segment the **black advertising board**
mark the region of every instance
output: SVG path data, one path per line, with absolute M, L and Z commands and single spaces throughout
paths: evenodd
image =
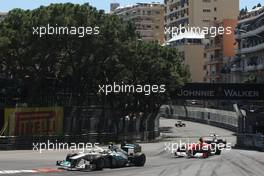
M 264 84 L 221 84 L 201 83 L 187 83 L 186 85 L 174 92 L 174 98 L 183 99 L 187 99 L 192 100 L 190 99 L 199 100 L 197 99 L 220 100 L 264 100 Z

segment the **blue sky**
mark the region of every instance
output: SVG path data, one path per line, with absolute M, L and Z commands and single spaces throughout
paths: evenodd
M 163 2 L 163 0 L 0 0 L 0 11 L 2 12 L 6 12 L 14 8 L 31 9 L 37 8 L 41 5 L 48 5 L 51 3 L 62 3 L 67 2 L 78 3 L 82 4 L 86 2 L 88 2 L 99 9 L 103 9 L 107 11 L 109 11 L 109 7 L 111 2 L 119 2 L 121 5 L 134 4 L 138 2 L 154 2 L 152 1 L 159 2 Z M 243 8 L 247 5 L 248 9 L 252 8 L 255 5 L 260 2 L 261 4 L 261 1 L 263 6 L 264 4 L 263 0 L 240 0 L 240 7 Z

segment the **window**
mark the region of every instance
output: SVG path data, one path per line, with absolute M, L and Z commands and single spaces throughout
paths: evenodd
M 214 9 L 215 13 L 217 10 L 216 6 Z
M 212 11 L 209 9 L 203 9 L 203 13 L 204 12 L 208 13 Z

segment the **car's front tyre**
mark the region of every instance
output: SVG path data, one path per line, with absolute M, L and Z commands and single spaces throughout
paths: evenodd
M 140 167 L 144 166 L 146 161 L 146 157 L 145 154 L 141 153 L 140 154 L 136 154 L 134 160 L 134 164 L 139 167 Z
M 66 162 L 67 161 L 71 163 L 71 168 L 73 168 L 77 166 L 78 162 L 78 160 L 74 160 L 70 159 L 70 158 L 79 154 L 76 153 L 72 153 L 74 154 L 67 154 L 66 158 Z

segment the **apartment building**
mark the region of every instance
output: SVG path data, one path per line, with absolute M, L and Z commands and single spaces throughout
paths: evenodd
M 8 13 L 4 13 L 0 12 L 0 22 L 4 19 L 7 14 Z
M 204 35 L 191 32 L 187 32 L 176 36 L 171 39 L 167 42 L 167 45 L 174 48 L 177 48 L 180 53 L 181 58 L 183 63 L 189 66 L 189 68 L 191 75 L 191 82 L 202 82 L 203 80 L 203 67 L 202 67 L 204 60 L 203 62 L 204 50 L 204 44 L 203 46 Z
M 111 3 L 110 6 L 110 13 L 113 13 L 119 6 L 120 8 L 120 4 L 118 3 Z
M 165 0 L 165 26 L 170 27 L 176 27 L 180 25 L 186 26 L 188 25 L 196 27 L 208 27 L 215 21 L 221 21 L 224 19 L 237 19 L 239 11 L 239 0 Z M 169 38 L 166 38 L 167 40 L 172 37 L 168 36 Z
M 239 11 L 239 0 L 165 0 L 165 27 L 170 28 L 182 26 L 197 27 L 201 28 L 215 26 L 216 22 L 220 22 L 237 19 Z M 199 72 L 191 72 L 192 77 L 197 77 L 197 73 L 199 78 L 196 82 L 208 82 L 208 79 L 214 81 L 207 76 L 205 79 L 205 74 L 209 74 L 210 72 L 214 73 L 213 69 L 217 70 L 221 70 L 220 66 L 207 66 L 211 64 L 208 61 L 208 57 L 212 57 L 212 54 L 207 52 L 204 47 L 200 46 L 201 51 L 197 53 L 203 53 L 203 55 L 197 55 L 189 56 L 192 58 L 184 58 L 188 60 L 193 60 L 193 62 L 188 62 L 191 64 L 196 64 L 189 67 L 200 67 L 194 70 L 199 70 Z M 204 35 L 207 40 L 215 40 L 220 42 L 223 41 L 219 35 L 217 39 L 212 39 L 212 37 Z M 169 41 L 173 38 L 172 33 L 166 33 L 165 38 L 166 41 Z M 211 51 L 215 57 L 223 57 L 218 51 Z M 202 41 L 200 45 L 206 45 L 206 42 Z M 185 53 L 194 52 L 191 50 L 186 50 Z M 231 44 L 226 41 L 225 45 L 227 44 Z M 175 48 L 180 48 L 179 44 L 177 47 Z M 214 67 L 218 67 L 220 68 L 212 68 Z M 223 60 L 224 58 L 218 59 Z
M 204 56 L 205 60 L 204 67 L 205 74 L 204 78 L 204 82 L 215 83 L 226 83 L 230 82 L 230 80 L 228 74 L 230 73 L 229 66 L 230 61 L 235 55 L 235 48 L 236 50 L 235 42 L 236 44 L 235 38 L 235 34 L 234 30 L 235 30 L 237 24 L 237 20 L 235 19 L 225 19 L 221 21 L 215 21 L 211 26 L 217 27 L 217 28 L 221 27 L 225 29 L 228 27 L 232 27 L 232 32 L 230 35 L 229 33 L 219 34 L 215 37 L 211 37 L 207 39 L 207 43 L 205 45 L 205 51 Z
M 163 5 L 159 3 L 136 3 L 138 4 L 124 7 L 119 7 L 114 10 L 113 13 L 119 16 L 125 20 L 127 21 L 131 21 L 135 24 L 136 28 L 136 30 L 138 33 L 142 40 L 149 42 L 157 42 L 161 44 L 165 43 L 164 42 L 164 5 Z
M 264 83 L 264 7 L 258 7 L 253 10 L 243 13 L 239 16 L 239 20 L 236 31 L 237 33 L 236 38 L 238 46 L 236 54 L 236 57 L 233 58 L 231 64 L 231 82 L 236 83 L 246 82 L 259 83 Z

